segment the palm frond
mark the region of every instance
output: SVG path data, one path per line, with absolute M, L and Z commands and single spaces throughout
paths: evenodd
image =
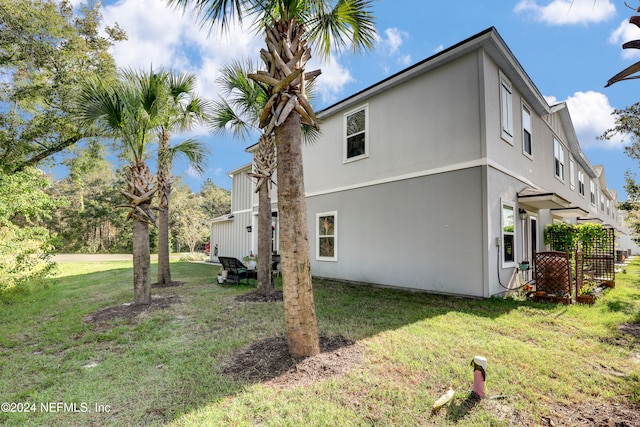
M 175 159 L 180 156 L 184 156 L 188 160 L 191 167 L 201 175 L 204 171 L 204 164 L 209 152 L 208 148 L 201 142 L 192 138 L 190 138 L 179 143 L 167 149 L 166 153 L 168 164 L 172 164 Z
M 338 0 L 333 8 L 329 9 L 325 1 L 317 0 L 312 2 L 315 6 L 315 13 L 306 15 L 306 20 L 303 22 L 308 31 L 308 37 L 320 55 L 325 57 L 329 56 L 332 50 L 342 51 L 350 46 L 354 53 L 359 53 L 372 48 L 375 43 L 376 32 L 375 19 L 371 11 L 373 0 Z

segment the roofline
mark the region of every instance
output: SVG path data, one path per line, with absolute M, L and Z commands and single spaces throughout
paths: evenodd
M 238 174 L 238 173 L 243 172 L 247 169 L 250 169 L 252 165 L 252 163 L 249 163 L 232 170 L 228 172 L 227 173 L 228 176 L 231 177 Z
M 550 113 L 550 108 L 547 102 L 517 59 L 506 44 L 495 27 L 490 27 L 466 39 L 380 81 L 320 111 L 317 115 L 319 119 L 348 108 L 388 89 L 450 62 L 478 49 L 484 49 L 487 53 L 498 65 L 503 72 L 519 90 L 534 110 L 540 115 Z

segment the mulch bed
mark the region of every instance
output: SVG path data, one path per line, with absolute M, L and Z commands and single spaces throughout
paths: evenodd
M 289 355 L 287 340 L 285 336 L 278 336 L 261 340 L 243 349 L 226 362 L 222 372 L 238 379 L 259 382 L 263 382 L 276 388 L 286 389 L 309 384 L 335 376 L 344 375 L 351 369 L 361 363 L 363 356 L 363 351 L 362 347 L 341 336 L 320 336 L 321 351 L 318 355 L 297 360 Z
M 246 294 L 240 295 L 235 298 L 235 301 L 242 302 L 266 302 L 279 301 L 283 301 L 283 291 L 276 291 L 269 295 L 262 295 L 254 291 Z
M 153 311 L 167 308 L 173 304 L 181 302 L 181 297 L 174 295 L 168 296 L 153 296 L 151 304 L 147 305 L 128 303 L 116 306 L 108 307 L 95 312 L 84 317 L 84 323 L 99 323 L 111 321 L 117 319 L 124 319 L 130 321 L 134 319 L 140 314 L 147 311 Z
M 162 288 L 175 287 L 180 286 L 185 284 L 185 282 L 181 281 L 171 281 L 171 282 L 164 284 L 160 284 L 156 282 L 152 283 L 151 286 L 153 288 Z

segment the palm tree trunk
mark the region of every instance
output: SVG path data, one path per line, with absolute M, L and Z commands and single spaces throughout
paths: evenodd
M 170 256 L 169 249 L 169 210 L 160 208 L 158 215 L 158 250 L 157 283 L 160 285 L 168 285 L 172 282 L 169 261 Z
M 294 113 L 289 115 L 285 122 L 275 130 L 278 162 L 278 192 L 279 214 L 281 229 L 281 239 L 283 290 L 285 314 L 285 323 L 290 355 L 295 358 L 311 356 L 320 353 L 319 338 L 315 309 L 310 267 L 310 255 L 308 235 L 301 142 L 301 129 L 300 116 Z
M 167 285 L 171 283 L 171 276 L 169 260 L 170 259 L 169 238 L 169 210 L 171 187 L 171 178 L 170 174 L 168 153 L 170 136 L 167 130 L 163 129 L 159 134 L 158 165 L 158 171 L 157 178 L 159 202 L 158 235 L 158 254 L 157 281 L 158 285 Z
M 149 278 L 150 266 L 149 235 L 149 224 L 146 222 L 134 217 L 133 224 L 133 259 L 134 281 L 134 300 L 135 304 L 140 304 L 147 305 L 151 303 L 150 282 Z
M 258 225 L 258 252 L 257 275 L 258 284 L 256 293 L 266 296 L 272 294 L 275 290 L 272 282 L 271 267 L 271 240 L 272 236 L 271 221 L 271 200 L 269 195 L 268 182 L 260 187 L 258 194 L 259 198 Z

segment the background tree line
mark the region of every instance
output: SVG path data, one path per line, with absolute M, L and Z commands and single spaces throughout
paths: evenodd
M 75 156 L 65 160 L 70 172 L 68 177 L 60 180 L 52 180 L 44 192 L 55 200 L 64 201 L 38 224 L 48 230 L 52 237 L 50 242 L 56 252 L 67 253 L 132 253 L 132 227 L 130 222 L 126 221 L 127 212 L 116 207 L 123 200 L 119 190 L 125 185 L 122 170 L 113 166 L 105 157 L 106 153 L 104 146 L 94 143 L 75 151 Z M 209 235 L 208 220 L 230 212 L 230 192 L 215 185 L 210 179 L 206 180 L 200 191 L 195 193 L 177 177 L 172 194 L 173 208 L 170 213 L 169 222 L 170 247 L 176 252 L 187 250 L 193 252 L 202 248 Z M 150 240 L 151 252 L 156 252 L 158 247 L 158 230 L 152 226 Z

